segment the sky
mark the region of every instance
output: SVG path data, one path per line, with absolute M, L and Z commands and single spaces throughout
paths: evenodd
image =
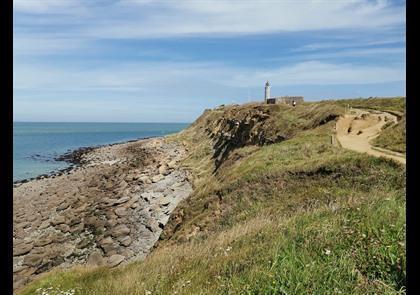
M 359 97 L 406 96 L 406 34 L 405 1 L 337 0 L 128 0 L 14 0 L 13 51 L 14 74 L 13 79 L 14 94 L 13 107 L 14 121 L 67 122 L 192 122 L 207 108 L 213 108 L 223 104 L 244 103 L 263 99 L 265 81 L 270 80 L 272 96 L 295 95 L 304 96 L 306 101 Z

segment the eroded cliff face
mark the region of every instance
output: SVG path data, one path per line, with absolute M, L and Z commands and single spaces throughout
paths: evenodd
M 211 122 L 206 129 L 206 132 L 213 141 L 214 155 L 216 170 L 227 157 L 232 150 L 248 145 L 262 145 L 275 143 L 287 139 L 290 134 L 276 128 L 274 118 L 271 114 L 272 110 L 263 106 L 256 106 L 245 109 L 241 108 L 227 109 L 221 117 Z
M 305 132 L 336 119 L 343 114 L 343 109 L 330 103 L 308 103 L 299 105 L 295 107 L 284 104 L 270 105 L 259 103 L 249 103 L 251 104 L 223 106 L 210 110 L 205 110 L 197 120 L 177 136 L 178 140 L 184 142 L 188 150 L 187 160 L 185 164 L 192 172 L 194 191 L 186 202 L 177 207 L 172 214 L 160 238 L 163 243 L 187 240 L 199 232 L 203 233 L 207 230 L 201 225 L 195 222 L 195 217 L 202 212 L 209 212 L 208 219 L 201 224 L 211 223 L 219 218 L 229 204 L 223 201 L 223 193 L 218 190 L 218 184 L 223 183 L 226 173 L 236 163 L 244 160 L 258 150 L 260 146 L 273 144 L 289 140 L 301 132 Z M 244 150 L 243 148 L 248 146 L 251 148 Z

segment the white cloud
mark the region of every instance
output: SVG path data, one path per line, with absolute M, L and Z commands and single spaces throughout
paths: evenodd
M 316 85 L 339 84 L 367 84 L 380 83 L 405 80 L 405 66 L 400 64 L 398 65 L 376 66 L 367 66 L 347 64 L 338 64 L 326 63 L 318 61 L 309 61 L 295 64 L 295 65 L 268 71 L 257 70 L 253 73 L 241 73 L 236 75 L 229 83 L 238 87 L 245 86 L 256 86 L 261 84 L 261 81 L 270 80 L 274 84 L 283 86 L 294 85 Z
M 278 85 L 284 86 L 291 85 L 358 84 L 380 83 L 405 80 L 405 66 L 401 64 L 382 66 L 369 66 L 346 64 L 335 64 L 316 61 L 311 61 L 294 64 L 290 66 L 267 70 L 263 69 L 252 70 L 244 68 L 230 67 L 212 63 L 139 63 L 121 64 L 99 68 L 85 69 L 72 67 L 66 68 L 56 68 L 45 65 L 25 64 L 16 64 L 14 72 L 14 90 L 70 91 L 123 91 L 128 91 L 159 96 L 174 97 L 205 95 L 205 89 L 218 88 L 222 89 L 229 88 L 238 89 L 250 87 L 259 87 L 267 79 Z
M 135 0 L 106 3 L 94 1 L 62 0 L 15 0 L 15 11 L 35 14 L 70 14 L 74 22 L 83 25 L 78 34 L 95 38 L 145 38 L 217 34 L 254 34 L 293 31 L 360 28 L 366 29 L 373 28 L 381 28 L 405 23 L 405 14 L 403 8 L 391 6 L 385 1 L 379 1 L 375 2 L 363 0 L 335 1 L 269 1 L 207 0 L 195 1 L 190 0 L 178 1 L 139 1 Z M 60 18 L 51 17 L 51 25 L 60 25 Z M 64 20 L 68 25 L 68 18 Z
M 71 9 L 81 8 L 82 1 L 76 0 L 13 0 L 13 9 L 16 11 L 35 14 L 46 13 L 61 13 L 59 14 L 75 12 Z

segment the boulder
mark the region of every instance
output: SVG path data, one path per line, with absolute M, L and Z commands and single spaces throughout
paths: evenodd
M 44 257 L 40 254 L 28 254 L 30 255 L 26 255 L 23 261 L 23 264 L 29 266 L 33 267 L 37 267 L 37 266 L 41 265 L 43 258 Z
M 160 166 L 158 170 L 159 172 L 159 174 L 165 175 L 169 174 L 168 167 L 165 165 L 167 164 Z
M 100 266 L 104 264 L 105 261 L 104 260 L 103 255 L 98 251 L 96 251 L 90 254 L 88 259 L 87 262 L 88 265 L 96 266 Z
M 22 243 L 18 245 L 13 247 L 13 256 L 17 256 L 26 254 L 30 252 L 31 249 L 32 251 L 33 245 L 32 243 L 28 244 Z
M 114 210 L 114 211 L 116 215 L 120 217 L 125 216 L 129 213 L 127 212 L 126 208 L 122 207 L 120 207 Z
M 111 267 L 115 267 L 121 263 L 123 260 L 124 262 L 125 257 L 121 255 L 117 254 L 115 254 L 110 257 L 109 256 L 108 262 L 107 260 L 109 266 Z
M 117 237 L 125 236 L 129 234 L 131 230 L 125 225 L 123 224 L 121 224 L 113 228 L 111 232 L 112 236 Z
M 108 253 L 117 249 L 118 249 L 118 244 L 111 238 L 113 237 L 108 237 L 99 241 L 99 246 L 103 249 L 105 253 Z
M 123 237 L 122 237 L 118 239 L 121 244 L 126 247 L 128 247 L 132 242 L 132 240 L 130 236 L 125 236 Z

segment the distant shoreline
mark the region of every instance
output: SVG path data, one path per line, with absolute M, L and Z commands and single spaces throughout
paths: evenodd
M 82 159 L 83 155 L 100 148 L 117 145 L 144 140 L 155 138 L 160 138 L 164 136 L 148 136 L 150 137 L 145 137 L 117 142 L 106 144 L 96 145 L 81 147 L 71 150 L 60 155 L 52 159 L 57 162 L 64 162 L 69 163 L 68 167 L 61 169 L 54 170 L 47 173 L 43 173 L 36 176 L 19 180 L 13 181 L 13 186 L 15 187 L 21 184 L 36 180 L 47 178 L 54 178 L 61 175 L 68 173 L 77 168 L 81 167 L 85 164 Z

